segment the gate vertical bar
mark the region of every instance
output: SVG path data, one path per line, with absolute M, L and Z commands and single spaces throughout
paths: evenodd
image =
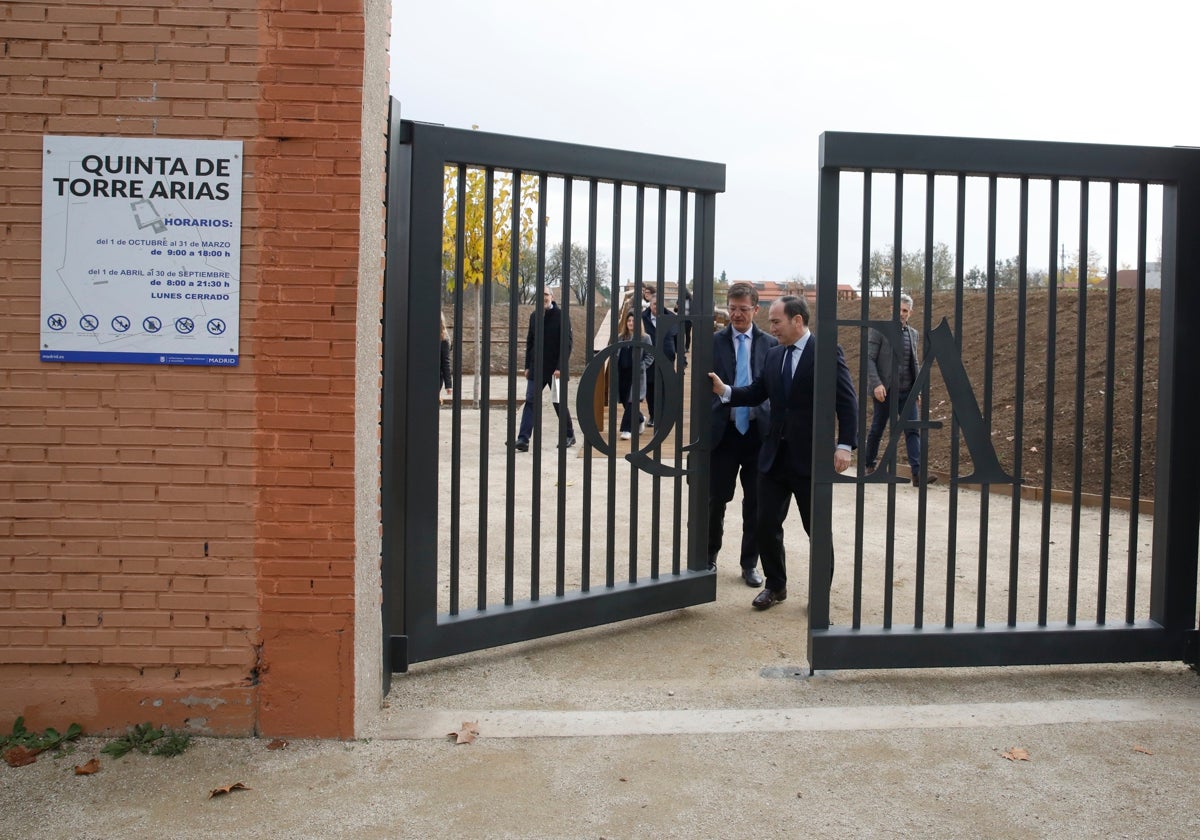
M 832 452 L 828 451 L 835 439 L 835 411 L 816 411 L 813 420 L 814 432 L 812 464 L 812 498 L 809 575 L 809 648 L 811 657 L 814 631 L 829 628 L 833 552 L 831 523 L 833 509 L 832 479 Z M 817 316 L 815 390 L 817 394 L 834 393 L 836 368 L 837 341 L 837 298 L 840 172 L 834 167 L 822 167 L 820 174 L 818 203 Z
M 522 199 L 522 172 L 514 169 L 511 196 L 510 224 L 513 234 L 511 238 L 508 322 L 508 405 L 512 408 L 506 412 L 505 481 L 505 498 L 510 501 L 515 497 L 516 479 L 516 452 L 514 444 L 517 437 L 517 374 L 521 369 L 518 365 L 518 341 L 519 299 L 515 291 L 519 286 L 521 226 L 523 220 L 520 211 Z M 511 606 L 515 599 L 515 532 L 516 528 L 515 507 L 511 502 L 506 504 L 505 529 L 504 605 Z
M 493 295 L 494 189 L 495 172 L 493 167 L 487 167 L 485 179 L 485 203 L 484 256 L 482 296 L 482 323 L 477 326 L 477 342 L 482 342 L 482 351 L 475 356 L 482 360 L 480 377 L 480 452 L 489 453 L 491 345 L 491 316 Z M 482 459 L 478 471 L 478 506 L 477 609 L 484 609 L 487 605 L 489 498 L 488 488 L 489 480 L 488 459 Z M 455 400 L 456 409 L 462 400 Z M 459 424 L 457 420 L 455 424 L 456 434 Z
M 707 376 L 695 375 L 691 377 L 691 444 L 687 456 L 689 489 L 688 498 L 688 570 L 692 572 L 706 571 L 708 567 L 707 527 L 709 506 L 711 431 L 711 383 Z M 693 315 L 704 316 L 693 327 L 692 363 L 695 371 L 712 371 L 712 362 L 715 261 L 715 193 L 697 191 L 694 204 L 693 269 L 694 284 Z
M 919 481 L 918 499 L 916 561 L 914 604 L 914 627 L 924 627 L 924 606 L 926 579 L 926 527 L 928 508 L 928 491 L 926 478 L 928 474 L 928 457 L 921 457 L 921 468 L 914 475 Z M 924 320 L 922 334 L 928 337 L 933 297 L 933 279 L 935 200 L 935 174 L 926 173 L 926 200 L 924 252 L 923 316 Z M 927 378 L 922 390 L 920 419 L 926 425 L 929 419 L 929 386 Z M 920 429 L 921 453 L 929 453 L 927 425 Z M 921 350 L 915 345 L 912 353 L 919 355 Z
M 984 359 L 985 358 L 982 413 L 990 436 L 994 358 L 994 329 L 996 273 L 997 197 L 997 177 L 993 175 L 988 177 L 987 228 L 987 241 L 986 248 L 988 267 L 987 272 Z M 982 484 L 980 490 L 979 557 L 977 567 L 977 582 L 976 627 L 983 627 L 986 623 L 987 578 L 988 566 L 988 542 L 990 519 L 990 484 Z
M 1056 328 L 1057 298 L 1059 278 L 1060 181 L 1054 178 L 1050 184 L 1049 290 L 1048 295 L 1045 402 L 1046 407 L 1043 445 L 1044 449 L 1041 524 L 1042 535 L 1039 571 L 1038 612 L 1037 625 L 1044 627 L 1048 622 L 1048 606 L 1050 563 L 1050 545 L 1053 475 L 1055 380 L 1057 356 Z
M 889 317 L 891 323 L 898 323 L 903 266 L 903 229 L 904 173 L 898 170 L 894 175 L 893 218 L 891 311 Z M 883 618 L 882 625 L 886 630 L 893 624 L 895 568 L 896 484 L 890 480 L 887 485 L 887 501 L 885 525 L 885 551 L 883 591 Z M 894 439 L 901 407 L 898 390 L 893 386 L 887 406 L 889 435 Z M 878 465 L 891 475 L 898 471 L 898 446 L 887 448 L 887 461 Z M 893 367 L 888 373 L 894 386 L 898 379 L 899 353 L 893 356 Z
M 538 174 L 537 201 L 536 289 L 533 318 L 533 350 L 532 367 L 527 375 L 537 386 L 533 409 L 532 445 L 532 498 L 540 500 L 542 496 L 542 452 L 544 437 L 541 387 L 545 373 L 544 366 L 545 319 L 537 315 L 539 307 L 544 307 L 547 224 L 547 175 L 543 172 Z M 540 600 L 541 554 L 541 504 L 535 504 L 531 506 L 530 585 L 530 601 Z
M 1138 187 L 1137 270 L 1134 336 L 1134 379 L 1133 383 L 1134 405 L 1132 415 L 1132 465 L 1132 482 L 1130 496 L 1130 515 L 1127 564 L 1127 584 L 1125 622 L 1132 623 L 1135 619 L 1137 583 L 1137 550 L 1140 515 L 1142 422 L 1145 352 L 1147 220 L 1148 212 L 1148 184 L 1142 181 Z
M 562 296 L 558 356 L 561 375 L 557 385 L 559 396 L 559 417 L 556 437 L 558 449 L 556 492 L 556 550 L 555 595 L 562 596 L 565 591 L 566 563 L 566 490 L 567 480 L 566 461 L 568 450 L 566 446 L 566 428 L 562 413 L 569 411 L 569 372 L 570 366 L 571 306 L 572 286 L 571 263 L 573 208 L 573 178 L 566 177 L 563 186 L 563 220 L 560 253 L 560 296 Z M 583 522 L 576 525 L 586 529 L 587 523 Z M 552 382 L 551 391 L 556 387 Z
M 1012 504 L 1010 516 L 1010 553 L 1008 586 L 1009 592 L 1007 621 L 1009 626 L 1016 626 L 1019 580 L 1019 555 L 1022 502 L 1022 484 L 1024 400 L 1019 398 L 1014 400 L 1014 431 Z M 1024 395 L 1026 321 L 1024 314 L 1027 310 L 1028 288 L 1028 251 L 1029 179 L 1023 177 L 1020 181 L 1018 231 L 1019 252 L 1018 257 L 1018 312 L 1022 314 L 1017 320 L 1016 355 L 1013 394 Z
M 607 460 L 607 503 L 608 507 L 607 521 L 605 573 L 605 586 L 611 589 L 615 584 L 616 530 L 615 519 L 617 479 L 615 452 Z M 623 286 L 620 282 L 621 252 L 621 221 L 622 184 L 616 181 L 613 186 L 612 231 L 612 257 L 613 309 L 620 315 L 623 303 Z M 617 407 L 619 400 L 618 374 L 615 363 L 610 362 L 608 370 L 609 375 L 608 418 L 607 434 L 610 441 L 617 439 Z M 609 344 L 616 343 L 618 332 L 617 318 L 610 318 Z M 639 335 L 640 318 L 636 316 L 636 299 L 630 299 L 630 311 L 635 313 L 635 336 Z M 636 436 L 638 426 L 631 418 L 632 427 Z M 622 299 L 618 304 L 618 295 Z
M 872 200 L 872 171 L 866 170 L 863 174 L 862 203 L 862 224 L 860 262 L 860 287 L 861 293 L 860 318 L 864 323 L 870 319 L 871 280 L 870 276 Z M 860 483 L 856 489 L 855 526 L 855 548 L 852 571 L 852 616 L 851 625 L 855 630 L 861 627 L 862 618 L 865 491 L 865 485 Z M 865 443 L 867 435 L 867 414 L 865 406 L 870 398 L 866 364 L 860 364 L 858 391 L 862 396 L 863 409 L 859 413 L 858 440 Z M 869 330 L 859 329 L 859 359 L 866 359 L 868 354 Z M 865 458 L 858 458 L 859 472 L 865 472 Z
M 635 195 L 634 283 L 633 296 L 631 300 L 631 308 L 640 307 L 642 299 L 644 260 L 645 186 L 639 183 L 636 188 Z M 638 576 L 637 553 L 639 535 L 637 526 L 639 509 L 638 499 L 639 491 L 639 472 L 631 469 L 629 478 L 630 488 L 629 494 L 630 516 L 629 551 L 627 581 L 636 582 Z M 631 417 L 631 425 L 633 445 L 640 446 L 639 432 L 640 424 L 634 424 Z M 640 335 L 642 317 L 635 317 L 635 337 Z M 657 388 L 657 376 L 653 376 L 653 381 L 647 382 L 647 392 Z M 662 360 L 655 357 L 654 365 L 662 364 Z
M 1110 181 L 1107 277 L 1107 324 L 1105 366 L 1104 430 L 1101 517 L 1099 557 L 1098 600 L 1096 611 L 1096 621 L 1101 624 L 1105 623 L 1107 612 L 1107 593 L 1109 562 L 1109 545 L 1110 510 L 1112 498 L 1114 398 L 1117 314 L 1118 181 Z M 1137 516 L 1137 508 L 1131 507 L 1131 516 Z
M 1086 353 L 1087 311 L 1089 199 L 1089 181 L 1083 180 L 1080 185 L 1079 245 L 1078 270 L 1078 314 L 1076 348 L 1076 375 L 1074 439 L 1077 443 L 1074 460 L 1070 541 L 1068 595 L 1068 625 L 1076 624 L 1078 604 L 1082 483 Z
M 665 188 L 660 187 L 656 190 L 658 195 L 655 244 L 655 280 L 658 291 L 656 297 L 657 317 L 660 321 L 666 311 L 666 279 L 665 268 L 667 195 Z M 651 545 L 651 560 L 650 577 L 659 578 L 661 563 L 661 543 L 657 536 L 661 533 L 662 479 L 658 474 L 652 476 L 651 532 L 654 536 Z M 675 400 L 674 385 L 675 379 L 672 374 L 665 386 L 656 393 L 656 423 L 662 423 L 664 419 L 662 409 L 664 396 Z M 663 359 L 664 366 L 668 363 L 672 373 L 677 361 Z M 661 458 L 661 443 L 655 453 L 656 460 Z M 663 325 L 658 328 L 664 333 L 667 328 Z M 676 435 L 680 434 L 682 430 L 676 429 Z
M 950 465 L 948 530 L 947 536 L 946 606 L 944 627 L 949 628 L 954 627 L 957 543 L 957 528 L 959 497 L 959 489 L 957 480 L 959 461 L 959 440 L 957 415 L 951 411 L 950 424 Z M 963 334 L 963 290 L 965 275 L 965 235 L 966 175 L 959 172 L 956 183 L 955 268 L 954 316 L 956 347 L 961 354 Z
M 597 281 L 596 276 L 598 182 L 594 177 L 589 181 L 587 240 L 586 312 L 585 331 L 583 342 L 585 363 L 590 364 L 594 356 L 595 314 Z M 593 448 L 583 441 L 583 481 L 582 520 L 586 532 L 583 542 L 581 560 L 581 589 L 585 592 L 590 591 L 591 563 L 591 541 L 590 537 L 593 501 Z M 609 320 L 615 327 L 616 317 L 613 301 L 616 293 L 610 295 Z
M 684 318 L 689 315 L 687 304 L 687 218 L 688 194 L 686 190 L 679 190 L 679 220 L 677 262 L 677 307 Z M 677 475 L 672 479 L 673 493 L 673 514 L 671 567 L 674 574 L 678 574 L 681 566 L 681 547 L 686 551 L 682 540 L 683 506 L 683 476 Z M 684 464 L 684 447 L 685 425 L 690 425 L 683 408 L 685 404 L 683 390 L 686 386 L 686 380 L 680 380 L 680 392 L 676 396 L 680 405 L 679 422 L 674 439 L 674 460 L 676 464 Z M 681 366 L 686 365 L 688 327 L 681 323 L 676 338 L 676 351 Z
M 461 473 L 458 468 L 461 462 L 461 400 L 456 400 L 453 405 L 451 460 L 450 527 L 449 612 L 453 616 L 459 613 L 461 547 Z M 459 165 L 456 172 L 455 221 L 454 290 L 453 294 L 455 319 L 457 324 L 463 324 L 463 305 L 466 257 L 465 252 L 465 221 L 468 198 L 466 190 L 466 166 Z M 479 326 L 477 322 L 475 339 L 478 343 Z

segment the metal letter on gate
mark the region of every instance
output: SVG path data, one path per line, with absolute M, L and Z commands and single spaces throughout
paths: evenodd
M 947 319 L 943 318 L 940 324 L 929 333 L 929 350 L 922 362 L 910 392 L 909 401 L 915 400 L 929 379 L 932 364 L 936 361 L 949 397 L 950 403 L 975 468 L 973 474 L 955 479 L 960 484 L 1014 483 L 1013 477 L 1007 474 L 1001 465 L 987 430 L 987 426 L 972 388 Z M 892 457 L 893 451 L 908 428 L 939 428 L 943 425 L 937 421 L 907 421 L 903 419 L 910 407 L 907 403 L 900 407 L 896 424 L 890 428 L 890 439 L 883 460 Z M 890 341 L 893 330 L 888 330 L 889 323 L 880 325 L 880 330 Z
M 581 375 L 577 390 L 576 418 L 581 432 L 590 445 L 607 457 L 615 452 L 611 443 L 604 438 L 596 424 L 590 401 L 594 399 L 596 385 L 609 357 L 615 357 L 620 350 L 627 347 L 653 353 L 655 360 L 653 367 L 655 379 L 662 382 L 661 400 L 656 403 L 654 434 L 642 448 L 626 455 L 625 459 L 641 470 L 661 478 L 687 475 L 686 467 L 668 466 L 652 458 L 648 453 L 659 448 L 678 421 L 682 430 L 682 400 L 676 398 L 682 391 L 684 373 L 674 362 L 667 368 L 664 347 L 665 338 L 684 321 L 699 322 L 702 318 L 677 316 L 673 313 L 664 313 L 657 318 L 658 328 L 652 352 L 644 342 L 628 340 L 616 342 L 595 354 Z M 647 383 L 648 389 L 656 383 Z

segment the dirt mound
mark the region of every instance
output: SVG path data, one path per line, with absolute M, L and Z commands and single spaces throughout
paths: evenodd
M 961 344 L 963 361 L 981 410 L 988 418 L 993 443 L 1004 470 L 1014 475 L 1018 458 L 1025 486 L 1071 490 L 1078 476 L 1083 493 L 1102 494 L 1107 485 L 1113 496 L 1153 498 L 1157 404 L 1160 297 L 1155 289 L 1146 293 L 1141 358 L 1138 353 L 1138 310 L 1135 290 L 1121 289 L 1111 301 L 1106 290 L 1088 289 L 1083 297 L 1076 291 L 1059 290 L 1052 310 L 1050 290 L 1030 290 L 1022 308 L 1016 291 L 995 292 L 990 318 L 986 292 L 968 292 L 958 304 L 952 292 L 935 294 L 928 320 L 919 301 L 910 322 L 920 330 L 924 348 L 926 323 L 936 327 L 944 318 Z M 952 454 L 951 413 L 944 383 L 935 365 L 931 378 L 929 419 L 943 421 L 943 428 L 929 431 L 928 461 L 930 469 L 949 474 Z M 857 378 L 861 330 L 843 327 L 838 334 L 852 372 Z M 891 318 L 891 298 L 870 300 L 871 318 Z M 839 318 L 861 318 L 862 300 L 839 302 Z M 970 455 L 960 442 L 958 475 L 969 473 Z M 1140 393 L 1140 416 L 1135 414 Z M 859 400 L 869 407 L 870 397 Z

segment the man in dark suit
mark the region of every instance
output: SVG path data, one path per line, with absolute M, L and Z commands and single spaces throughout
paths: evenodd
M 745 406 L 733 409 L 714 394 L 712 401 L 712 446 L 710 466 L 710 507 L 708 552 L 710 569 L 714 570 L 723 539 L 723 523 L 727 504 L 732 500 L 740 473 L 742 492 L 742 534 L 740 552 L 742 578 L 748 586 L 760 587 L 764 580 L 757 568 L 759 553 L 757 535 L 758 458 L 762 442 L 768 434 L 770 421 L 770 401 L 754 407 Z M 758 293 L 752 283 L 734 283 L 729 289 L 726 301 L 731 323 L 714 335 L 713 368 L 717 376 L 737 386 L 746 386 L 761 378 L 768 350 L 779 343 L 775 338 L 757 327 L 753 320 L 758 310 Z
M 644 296 L 647 306 L 642 312 L 643 334 L 649 337 L 651 342 L 656 348 L 655 360 L 647 370 L 647 388 L 646 399 L 649 416 L 648 425 L 652 427 L 656 424 L 655 401 L 655 365 L 659 364 L 657 353 L 658 311 L 658 297 L 654 286 L 648 284 L 644 289 Z M 664 335 L 663 353 L 670 366 L 674 366 L 676 356 L 677 328 Z
M 874 473 L 880 443 L 884 429 L 889 421 L 891 402 L 896 399 L 899 412 L 903 412 L 916 379 L 920 364 L 918 354 L 919 332 L 908 324 L 914 302 L 908 294 L 901 294 L 899 306 L 899 328 L 901 343 L 897 349 L 879 332 L 873 329 L 869 332 L 867 362 L 868 385 L 872 393 L 874 411 L 866 445 L 866 474 Z M 921 451 L 919 430 L 911 425 L 904 429 L 908 461 L 914 486 L 919 486 Z M 915 400 L 903 420 L 913 423 L 917 422 L 917 404 Z M 938 477 L 931 475 L 926 478 L 927 485 L 936 482 Z
M 734 406 L 757 405 L 769 398 L 772 403 L 769 430 L 759 453 L 758 529 L 759 546 L 766 583 L 752 605 L 764 610 L 787 598 L 783 525 L 793 496 L 799 508 L 805 531 L 811 535 L 811 498 L 815 367 L 815 344 L 808 329 L 809 309 L 804 299 L 787 295 L 773 303 L 769 311 L 770 332 L 781 342 L 767 353 L 761 378 L 746 387 L 731 388 L 712 372 L 713 392 Z M 839 345 L 837 352 L 838 375 L 834 403 L 838 432 L 834 466 L 839 473 L 850 467 L 850 454 L 857 444 L 857 401 L 851 376 Z
M 541 391 L 547 387 L 554 388 L 554 381 L 560 377 L 562 368 L 566 368 L 569 362 L 572 340 L 570 321 L 562 317 L 562 310 L 557 304 L 551 290 L 545 289 L 543 297 L 543 310 L 534 310 L 530 316 L 526 342 L 526 350 L 524 374 L 527 380 L 527 390 L 517 439 L 515 445 L 516 451 L 527 452 L 534 425 L 534 402 L 541 399 Z M 553 399 L 553 406 L 556 414 L 564 419 L 566 436 L 563 445 L 569 447 L 576 444 L 569 409 L 563 400 Z M 537 370 L 536 323 L 537 318 L 542 318 L 541 377 L 536 380 Z M 565 329 L 566 357 L 560 359 L 560 346 L 562 333 Z

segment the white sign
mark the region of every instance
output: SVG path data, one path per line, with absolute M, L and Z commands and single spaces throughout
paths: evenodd
M 143 138 L 46 136 L 43 143 L 41 302 L 41 360 L 50 361 L 232 366 L 238 364 L 242 179 L 242 141 Z

